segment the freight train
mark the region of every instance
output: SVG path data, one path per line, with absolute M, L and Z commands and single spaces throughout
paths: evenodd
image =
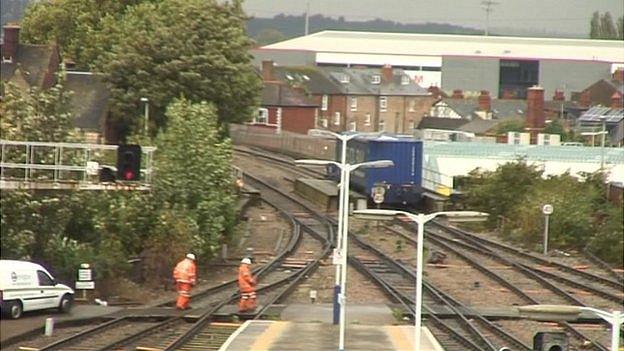
M 367 196 L 372 203 L 373 191 L 379 191 L 380 187 L 384 189 L 383 204 L 405 207 L 411 207 L 420 203 L 422 196 L 422 181 L 423 147 L 422 141 L 406 136 L 383 135 L 375 137 L 362 137 L 355 138 L 348 142 L 347 157 L 347 162 L 351 164 L 377 160 L 391 160 L 395 163 L 394 167 L 378 169 L 357 169 L 351 173 L 351 188 Z M 248 126 L 232 125 L 230 129 L 230 135 L 235 145 L 244 145 L 256 147 L 288 155 L 297 158 L 303 158 L 340 160 L 340 147 L 336 147 L 337 143 L 335 139 L 331 139 L 291 133 L 278 133 Z M 334 167 L 328 167 L 328 177 L 339 182 L 339 171 Z

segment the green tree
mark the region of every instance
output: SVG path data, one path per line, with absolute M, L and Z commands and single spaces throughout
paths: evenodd
M 550 122 L 552 123 L 547 124 L 543 131 L 543 133 L 552 134 L 557 134 L 563 136 L 566 134 L 566 133 L 563 126 L 559 120 L 554 120 Z
M 254 38 L 258 46 L 262 46 L 267 45 L 285 40 L 286 36 L 283 33 L 276 29 L 270 28 L 266 28 L 259 31 Z
M 2 117 L 0 123 L 0 138 L 10 140 L 47 141 L 53 142 L 68 141 L 72 131 L 72 117 L 69 111 L 69 100 L 72 93 L 64 88 L 62 75 L 59 75 L 60 81 L 53 87 L 45 91 L 35 88 L 25 91 L 9 82 L 4 85 L 5 95 L 0 110 Z
M 610 12 L 606 12 L 601 18 L 601 26 L 602 36 L 600 36 L 604 39 L 617 39 L 617 31 Z
M 499 134 L 505 134 L 508 132 L 524 132 L 524 121 L 519 119 L 511 119 L 503 121 L 496 126 L 496 133 Z
M 56 1 L 42 1 L 32 2 L 28 8 L 22 21 L 21 39 L 27 42 L 35 44 L 46 44 L 54 41 L 60 45 L 63 55 L 74 60 L 80 68 L 87 69 L 101 53 L 107 50 L 111 46 L 105 46 L 97 34 L 102 30 L 104 18 L 113 18 L 118 21 L 123 15 L 127 8 L 143 1 L 141 0 L 94 1 L 88 0 L 60 0 Z
M 595 11 L 592 16 L 592 18 L 590 22 L 590 38 L 595 39 L 601 38 L 602 36 L 601 23 L 600 15 L 598 11 Z
M 230 175 L 231 153 L 231 144 L 229 139 L 221 140 L 219 136 L 216 108 L 212 105 L 205 102 L 193 104 L 189 100 L 181 99 L 173 102 L 166 111 L 169 122 L 166 132 L 158 136 L 157 141 L 159 156 L 155 164 L 157 174 L 154 189 L 155 200 L 163 207 L 185 211 L 189 217 L 193 219 L 197 226 L 197 233 L 189 247 L 205 255 L 210 255 L 214 253 L 223 239 L 223 235 L 231 229 L 234 223 L 234 205 L 235 197 Z
M 513 210 L 517 203 L 523 203 L 529 194 L 531 189 L 539 180 L 543 172 L 539 170 L 534 166 L 527 165 L 523 160 L 502 165 L 495 172 L 475 172 L 471 174 L 478 179 L 466 181 L 464 191 L 466 195 L 465 203 L 467 208 L 490 213 L 489 224 L 494 225 L 500 216 L 506 217 L 513 214 Z
M 617 18 L 616 25 L 616 27 L 618 35 L 618 39 L 623 40 L 624 40 L 624 16 L 622 17 Z
M 126 135 L 137 129 L 141 122 L 137 113 L 140 109 L 140 97 L 150 98 L 150 118 L 159 127 L 166 126 L 165 108 L 174 98 L 182 96 L 192 101 L 209 101 L 216 106 L 220 123 L 239 122 L 249 119 L 257 102 L 260 80 L 251 65 L 248 52 L 251 42 L 245 34 L 243 13 L 238 3 L 220 3 L 215 0 L 164 0 L 156 3 L 145 3 L 128 8 L 121 22 L 104 21 L 109 24 L 103 31 L 115 40 L 111 50 L 97 61 L 97 66 L 105 75 L 105 80 L 111 85 L 112 121 L 118 128 L 119 135 Z

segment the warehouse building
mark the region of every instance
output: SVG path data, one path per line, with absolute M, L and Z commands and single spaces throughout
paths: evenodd
M 448 91 L 461 88 L 464 92 L 487 90 L 496 98 L 526 98 L 526 88 L 536 85 L 543 86 L 546 96 L 553 96 L 556 90 L 563 91 L 567 100 L 572 92 L 579 92 L 600 79 L 609 79 L 617 69 L 624 67 L 624 46 L 620 41 L 598 40 L 480 36 L 332 31 L 324 31 L 288 40 L 251 50 L 258 65 L 264 60 L 272 60 L 281 65 L 355 66 L 380 67 L 387 65 L 402 69 L 423 87 L 436 86 Z

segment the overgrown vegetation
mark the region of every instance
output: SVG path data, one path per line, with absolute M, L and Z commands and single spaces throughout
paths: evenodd
M 92 263 L 100 289 L 113 286 L 130 272 L 129 259 L 139 257 L 143 264 L 142 278 L 157 285 L 170 278 L 172 265 L 189 251 L 196 253 L 201 263 L 209 259 L 228 238 L 235 221 L 235 194 L 230 175 L 232 149 L 223 127 L 229 122 L 245 120 L 254 107 L 259 81 L 251 66 L 247 50 L 249 41 L 244 32 L 242 11 L 239 2 L 220 3 L 216 1 L 184 0 L 97 2 L 86 0 L 61 0 L 52 2 L 35 2 L 29 9 L 23 24 L 23 38 L 38 43 L 59 42 L 64 56 L 76 60 L 79 67 L 102 69 L 110 86 L 113 98 L 113 115 L 125 139 L 143 145 L 155 145 L 154 163 L 155 179 L 149 192 L 103 191 L 55 191 L 1 190 L 1 258 L 28 259 L 42 263 L 63 279 L 72 281 L 79 263 Z M 69 96 L 60 77 L 58 86 L 45 91 L 20 89 L 10 84 L 5 85 L 5 99 L 0 107 L 2 115 L 1 135 L 3 139 L 37 141 L 81 141 L 71 126 L 71 116 L 67 110 Z M 157 126 L 149 138 L 141 135 L 139 100 L 143 96 L 150 98 L 150 117 Z
M 621 205 L 614 204 L 606 200 L 606 191 L 603 173 L 585 174 L 580 180 L 567 174 L 543 178 L 543 171 L 534 166 L 529 165 L 521 159 L 516 162 L 501 165 L 497 170 L 490 172 L 476 170 L 463 180 L 462 188 L 466 198 L 459 204 L 466 208 L 490 213 L 489 220 L 485 225 L 491 229 L 498 227 L 504 236 L 531 249 L 538 249 L 542 245 L 544 218 L 541 209 L 544 204 L 552 204 L 555 212 L 550 216 L 549 233 L 551 249 L 570 250 L 581 250 L 588 248 L 603 259 L 621 266 L 624 255 L 624 211 Z

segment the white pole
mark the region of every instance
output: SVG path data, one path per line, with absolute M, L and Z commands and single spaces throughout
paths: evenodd
M 612 326 L 611 337 L 611 350 L 613 351 L 617 351 L 619 350 L 620 328 L 623 321 L 623 315 L 618 311 L 612 311 L 613 313 L 612 318 L 612 323 L 611 328 Z
M 145 103 L 145 107 L 144 112 L 145 116 L 144 117 L 145 121 L 144 126 L 144 133 L 147 137 L 148 133 L 148 129 L 149 113 L 149 101 L 146 100 Z
M 418 228 L 417 247 L 417 265 L 416 288 L 416 294 L 415 299 L 416 303 L 415 310 L 414 349 L 416 351 L 420 350 L 421 324 L 422 298 L 422 276 L 423 272 L 424 230 L 424 226 L 426 218 L 422 213 L 416 216 Z
M 349 189 L 350 175 L 351 170 L 349 166 L 345 166 L 345 182 L 343 186 L 345 190 L 345 193 L 343 207 L 343 225 L 342 244 L 341 248 L 343 257 L 342 258 L 341 290 L 339 299 L 340 305 L 340 326 L 339 347 L 339 351 L 344 351 L 345 349 L 346 308 L 346 294 L 347 274 L 348 232 Z
M 543 242 L 543 254 L 546 255 L 547 255 L 548 251 L 548 242 L 549 220 L 549 215 L 546 214 L 545 217 L 544 237 Z
M 602 122 L 602 132 L 601 137 L 602 135 L 601 142 L 601 159 L 600 170 L 601 172 L 604 168 L 604 153 L 605 149 L 606 129 L 606 119 L 603 115 L 601 118 Z
M 341 248 L 342 228 L 344 224 L 344 213 L 343 215 L 344 207 L 345 185 L 345 173 L 347 172 L 346 165 L 346 159 L 347 139 L 343 137 L 338 137 L 342 144 L 341 147 L 341 167 L 340 171 L 341 177 L 340 184 L 338 210 L 338 228 L 336 240 L 336 249 L 338 252 Z M 334 297 L 333 310 L 333 324 L 339 324 L 339 295 L 341 292 L 340 287 L 341 277 L 340 279 L 341 269 L 341 265 L 337 263 L 335 273 Z

